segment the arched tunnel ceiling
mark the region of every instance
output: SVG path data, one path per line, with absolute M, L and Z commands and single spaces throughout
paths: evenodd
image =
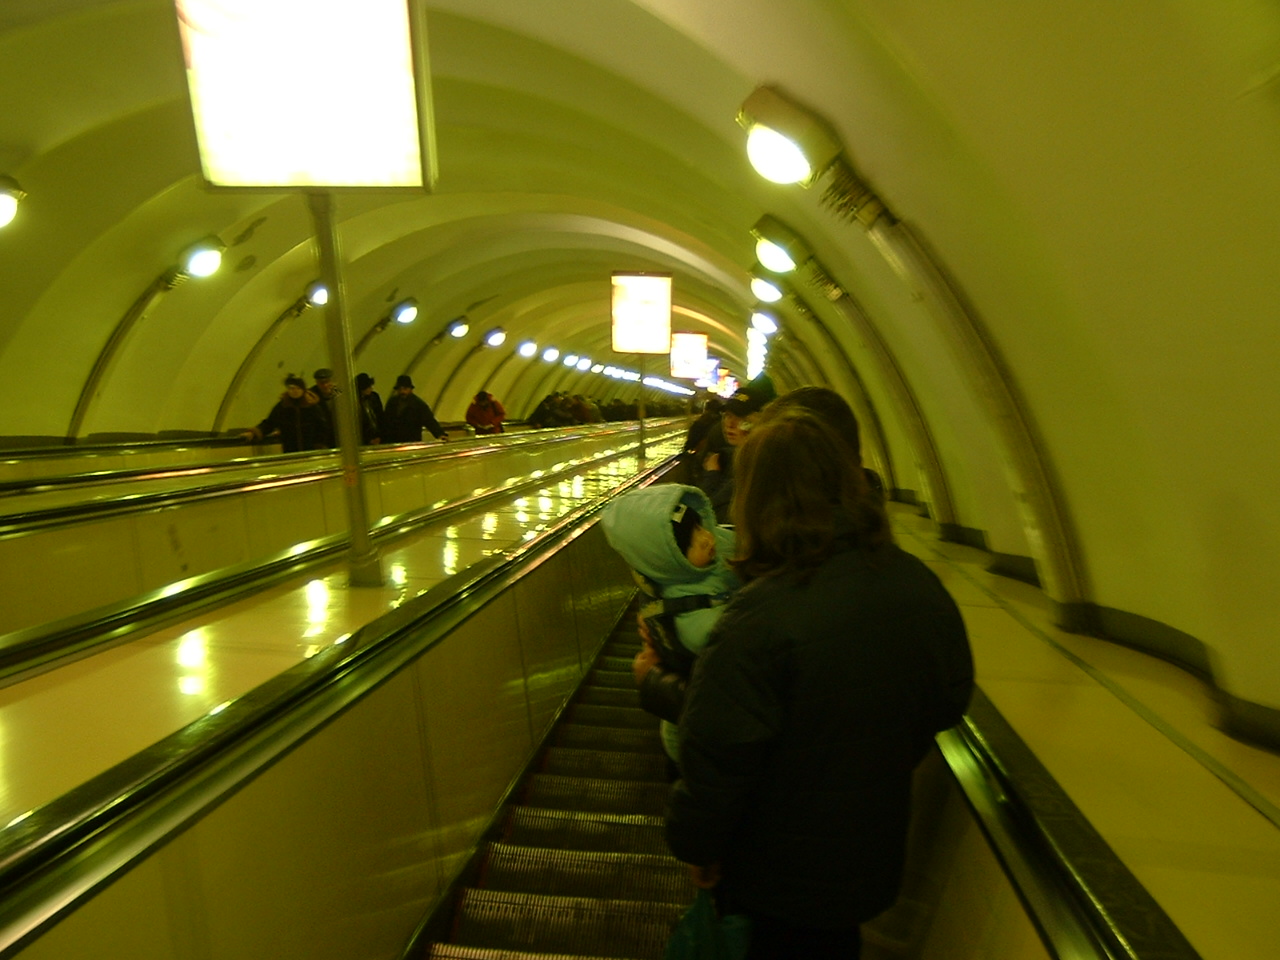
M 420 321 L 370 336 L 358 360 L 385 388 L 407 367 L 445 419 L 458 418 L 472 390 L 488 382 L 519 412 L 547 379 L 510 353 L 526 337 L 605 362 L 608 273 L 624 268 L 672 272 L 679 327 L 704 331 L 736 371 L 744 362 L 752 224 L 767 212 L 799 232 L 824 270 L 785 304 L 772 372 L 783 387 L 821 380 L 849 396 L 868 425 L 871 459 L 999 552 L 1042 559 L 1041 531 L 1025 508 L 1048 496 L 1074 543 L 1081 578 L 1067 594 L 1168 624 L 1224 650 L 1235 693 L 1279 707 L 1280 672 L 1246 644 L 1274 632 L 1265 611 L 1279 566 L 1280 511 L 1262 478 L 1275 475 L 1277 337 L 1273 335 L 1280 214 L 1280 12 L 1256 1 L 1027 4 L 946 0 L 928 8 L 876 0 L 435 0 L 425 3 L 440 173 L 432 194 L 343 194 L 336 198 L 353 343 L 362 339 L 400 296 L 421 301 Z M 290 312 L 316 271 L 312 221 L 301 196 L 210 191 L 200 184 L 170 0 L 9 0 L 0 7 L 0 175 L 15 176 L 29 194 L 15 223 L 0 233 L 0 433 L 9 437 L 244 426 L 265 413 L 284 373 L 328 365 L 323 324 L 316 311 Z M 748 168 L 735 116 L 745 97 L 766 82 L 820 113 L 842 141 L 848 159 L 900 222 L 900 234 L 874 233 L 830 211 L 820 193 L 766 184 Z M 158 295 L 130 330 L 90 396 L 85 390 L 113 332 L 189 242 L 212 233 L 231 245 L 223 272 Z M 474 325 L 468 342 L 433 342 L 448 321 L 465 313 Z M 498 324 L 510 333 L 506 352 L 477 349 L 476 336 Z M 903 250 L 936 266 L 932 280 L 913 275 Z M 1010 437 L 1032 444 L 1039 459 L 1029 469 Z

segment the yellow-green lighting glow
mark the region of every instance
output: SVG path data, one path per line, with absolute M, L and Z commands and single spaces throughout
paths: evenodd
M 357 17 L 349 4 L 308 0 L 175 0 L 186 57 L 188 82 L 204 173 L 209 182 L 227 186 L 422 186 L 423 175 L 408 7 L 403 0 L 361 0 Z
M 755 246 L 757 258 L 761 264 L 771 271 L 777 273 L 788 273 L 795 269 L 796 263 L 787 250 L 772 241 L 765 239 L 760 239 Z
M 782 299 L 783 293 L 779 287 L 766 279 L 759 277 L 753 277 L 750 284 L 752 292 L 759 300 L 768 303 L 776 302 Z

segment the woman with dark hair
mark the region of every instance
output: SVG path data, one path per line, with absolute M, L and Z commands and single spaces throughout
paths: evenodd
M 851 447 L 820 417 L 805 409 L 783 409 L 762 420 L 738 451 L 733 512 L 737 536 L 735 567 L 746 584 L 726 608 L 694 670 L 679 726 L 682 778 L 673 789 L 667 813 L 667 841 L 677 857 L 689 864 L 697 885 L 714 888 L 722 912 L 748 914 L 753 929 L 749 958 L 857 958 L 860 950 L 859 924 L 885 910 L 897 896 L 903 865 L 913 771 L 932 745 L 934 734 L 960 721 L 973 687 L 972 661 L 963 621 L 955 604 L 932 570 L 894 544 L 881 499 L 872 492 Z

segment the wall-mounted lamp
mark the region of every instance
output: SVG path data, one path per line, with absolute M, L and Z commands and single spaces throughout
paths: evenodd
M 225 246 L 217 236 L 209 236 L 187 247 L 180 255 L 178 265 L 169 272 L 169 283 L 175 286 L 190 277 L 205 278 L 217 272 L 221 265 Z
M 5 176 L 0 176 L 0 229 L 11 223 L 16 216 L 19 204 L 26 194 L 13 178 Z
M 517 351 L 521 357 L 532 358 L 537 352 L 538 348 L 536 343 L 532 341 L 525 341 L 518 346 Z
M 756 239 L 755 251 L 758 260 L 762 266 L 775 273 L 783 274 L 791 272 L 801 263 L 809 258 L 809 253 L 802 239 L 792 230 L 776 218 L 766 214 L 752 227 L 751 232 Z
M 507 336 L 506 331 L 501 328 L 494 328 L 484 335 L 484 343 L 491 347 L 497 347 L 502 345 L 506 340 Z
M 842 149 L 838 138 L 823 120 L 785 97 L 771 86 L 760 86 L 743 103 L 737 121 L 748 131 L 747 150 L 752 166 L 765 178 L 777 183 L 799 183 L 806 187 L 811 186 L 832 163 Z
M 828 170 L 832 171 L 831 181 L 821 201 L 842 217 L 856 220 L 869 229 L 887 211 L 883 203 L 860 177 L 843 153 L 839 138 L 825 120 L 787 98 L 774 88 L 761 85 L 744 101 L 737 119 L 747 131 L 747 153 L 753 166 L 765 179 L 784 184 L 796 183 L 809 188 Z
M 757 299 L 766 303 L 776 303 L 784 297 L 784 291 L 778 282 L 760 272 L 753 272 L 751 277 L 750 286 L 752 292 Z
M 419 311 L 419 306 L 417 301 L 413 298 L 407 298 L 394 306 L 390 314 L 390 318 L 400 324 L 408 324 L 413 322 L 417 318 Z
M 542 359 L 547 362 L 554 362 L 559 358 L 560 354 L 559 349 L 552 347 L 548 347 L 542 354 Z
M 319 281 L 313 281 L 307 288 L 305 294 L 305 300 L 306 304 L 312 307 L 321 307 L 327 305 L 329 298 L 329 292 L 327 287 Z
M 752 314 L 751 321 L 751 328 L 767 335 L 775 334 L 779 330 L 779 325 L 775 317 L 768 313 L 761 311 L 756 311 Z
M 584 372 L 592 368 L 592 363 L 590 359 L 585 357 L 580 357 L 575 365 L 577 370 Z
M 448 335 L 456 339 L 460 339 L 466 336 L 470 329 L 469 324 L 465 316 L 457 318 L 450 323 L 447 329 Z
M 579 356 L 571 354 L 564 357 L 562 363 L 568 367 L 575 367 L 579 359 Z

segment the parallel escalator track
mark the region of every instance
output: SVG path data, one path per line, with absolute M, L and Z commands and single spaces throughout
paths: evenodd
M 669 787 L 656 719 L 640 708 L 630 669 L 631 657 L 640 644 L 633 624 L 626 620 L 608 643 L 573 703 L 569 705 L 501 824 L 498 839 L 487 847 L 477 885 L 462 891 L 454 918 L 451 942 L 432 944 L 428 956 L 437 960 L 559 960 L 563 958 L 660 959 L 674 923 L 696 893 L 685 868 L 668 853 L 663 837 L 663 809 Z

